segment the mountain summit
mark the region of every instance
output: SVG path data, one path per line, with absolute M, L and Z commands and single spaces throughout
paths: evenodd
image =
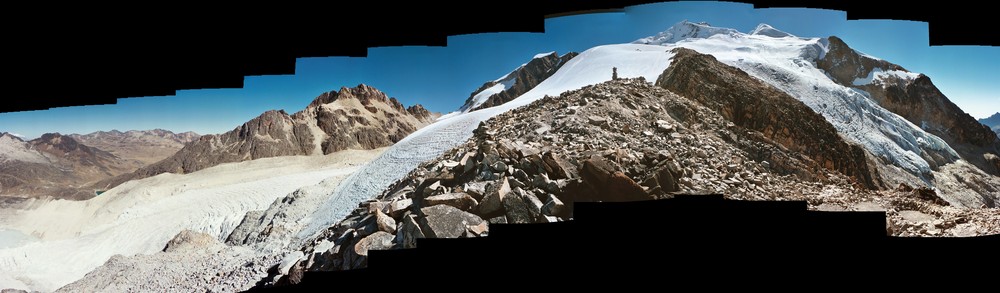
M 743 34 L 735 29 L 714 27 L 706 22 L 690 22 L 685 20 L 656 35 L 640 39 L 632 42 L 636 44 L 647 44 L 654 45 L 673 44 L 688 39 L 699 39 L 708 38 L 715 35 L 723 35 L 738 36 Z
M 772 37 L 776 38 L 789 37 L 794 37 L 794 35 L 788 33 L 777 29 L 765 23 L 760 23 L 754 30 L 749 33 L 752 35 L 760 35 Z

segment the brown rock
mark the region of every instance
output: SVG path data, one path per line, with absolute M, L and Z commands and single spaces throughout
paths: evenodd
M 354 252 L 360 256 L 367 256 L 369 250 L 384 250 L 391 249 L 393 244 L 394 235 L 383 231 L 378 231 L 360 240 L 354 247 Z
M 445 205 L 435 205 L 437 206 L 426 207 L 420 210 L 425 216 L 425 220 L 421 224 L 421 229 L 424 233 L 426 237 L 437 238 L 456 238 L 463 237 L 470 226 L 475 226 L 485 222 L 482 218 L 474 214 L 468 213 L 451 206 Z
M 413 199 L 399 199 L 394 201 L 390 204 L 388 209 L 389 213 L 388 214 L 395 218 L 399 217 L 405 212 L 409 210 L 413 203 Z
M 642 188 L 637 183 L 620 171 L 616 171 L 603 157 L 594 156 L 584 161 L 580 171 L 580 175 L 584 183 L 592 188 L 597 196 L 595 199 L 603 201 L 631 201 L 651 199 Z
M 391 217 L 385 214 L 380 211 L 375 212 L 376 218 L 376 222 L 378 227 L 380 231 L 391 233 L 396 233 L 396 227 L 397 225 L 395 220 Z
M 398 226 L 398 233 L 396 233 L 396 242 L 399 247 L 407 249 L 416 247 L 416 239 L 425 238 L 425 236 L 416 220 L 414 215 L 404 215 Z
M 679 187 L 678 182 L 668 167 L 664 167 L 657 171 L 658 172 L 654 175 L 657 181 L 659 187 L 661 187 L 663 192 L 672 192 L 679 191 Z
M 575 168 L 561 156 L 552 152 L 547 152 L 542 156 L 543 166 L 550 179 L 567 179 L 576 177 Z
M 478 204 L 477 200 L 467 193 L 449 193 L 432 196 L 425 199 L 426 206 L 432 206 L 440 204 L 444 204 L 458 208 L 464 211 L 470 212 L 474 211 Z
M 469 232 L 470 232 L 475 236 L 485 236 L 488 234 L 489 228 L 488 222 L 484 221 L 477 225 L 472 225 L 468 226 Z
M 503 205 L 503 199 L 510 193 L 511 189 L 508 179 L 505 177 L 491 184 L 489 190 L 478 206 L 478 212 L 477 214 L 486 216 L 495 214 L 502 211 Z
M 502 200 L 506 212 L 505 213 L 507 218 L 510 223 L 518 224 L 533 223 L 540 213 L 541 204 L 537 197 L 518 188 L 516 188 Z
M 555 196 L 557 195 L 550 194 L 548 199 L 541 209 L 541 211 L 544 215 L 553 216 L 561 216 L 564 209 L 565 205 L 560 199 Z

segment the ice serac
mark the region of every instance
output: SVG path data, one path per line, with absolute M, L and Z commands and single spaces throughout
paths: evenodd
M 759 132 L 769 139 L 794 152 L 802 153 L 811 159 L 811 166 L 782 165 L 790 160 L 781 157 L 786 153 L 759 154 L 757 159 L 772 162 L 773 168 L 805 177 L 823 176 L 821 172 L 813 172 L 819 167 L 854 177 L 860 183 L 870 189 L 883 187 L 875 171 L 869 168 L 864 150 L 859 146 L 845 142 L 829 122 L 800 101 L 736 68 L 721 63 L 715 57 L 684 48 L 677 48 L 672 62 L 655 84 L 698 102 L 718 112 L 726 119 L 745 129 Z
M 514 99 L 530 90 L 552 75 L 568 61 L 579 54 L 575 52 L 570 52 L 560 56 L 555 52 L 537 54 L 533 59 L 504 76 L 496 80 L 485 83 L 470 96 L 459 110 L 461 112 L 468 112 L 496 106 L 505 103 Z
M 988 158 L 1000 154 L 1000 143 L 995 132 L 988 127 L 983 125 L 952 102 L 936 88 L 928 76 L 910 72 L 898 65 L 862 54 L 852 49 L 842 40 L 832 35 L 829 39 L 829 50 L 825 57 L 816 61 L 817 67 L 828 73 L 836 82 L 844 86 L 860 89 L 882 107 L 901 116 L 911 123 L 919 126 L 925 131 L 943 139 L 965 160 L 985 171 L 994 175 L 1000 175 L 1000 171 Z
M 344 87 L 339 90 L 321 94 L 303 110 L 291 115 L 282 110 L 270 110 L 226 133 L 215 135 L 205 135 L 186 145 L 174 155 L 130 173 L 96 183 L 94 189 L 108 189 L 130 180 L 144 178 L 163 173 L 188 173 L 224 163 L 237 162 L 280 156 L 328 154 L 347 149 L 373 149 L 387 146 L 399 141 L 410 133 L 432 122 L 439 114 L 430 112 L 417 104 L 406 109 L 399 101 L 372 87 L 362 84 L 352 88 Z
M 706 22 L 690 22 L 685 20 L 656 35 L 634 41 L 635 44 L 641 44 L 660 45 L 677 43 L 684 40 L 693 39 L 702 39 L 711 37 L 717 35 L 738 36 L 743 35 L 735 29 L 714 27 Z

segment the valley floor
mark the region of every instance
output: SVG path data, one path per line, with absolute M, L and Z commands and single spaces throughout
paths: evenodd
M 185 229 L 208 234 L 223 241 L 240 222 L 247 212 L 266 209 L 272 202 L 304 186 L 313 185 L 332 177 L 343 178 L 385 149 L 366 151 L 349 150 L 325 156 L 277 157 L 223 165 L 184 175 L 165 174 L 126 183 L 90 200 L 84 201 L 36 201 L 18 211 L 3 211 L 6 215 L 0 225 L 0 230 L 14 230 L 39 239 L 0 249 L 0 288 L 15 288 L 44 291 L 51 291 L 76 280 L 118 255 L 152 254 L 161 251 L 169 240 Z

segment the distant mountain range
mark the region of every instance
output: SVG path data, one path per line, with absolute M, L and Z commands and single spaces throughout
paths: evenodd
M 990 127 L 999 137 L 1000 135 L 1000 112 L 997 112 L 989 117 L 977 120 L 981 123 L 985 125 Z
M 179 150 L 184 144 L 197 138 L 197 134 L 190 132 L 179 134 L 157 128 L 156 130 L 122 132 L 115 130 L 108 132 L 96 132 L 84 135 L 77 134 L 63 135 L 56 133 L 47 133 L 36 139 L 27 141 L 8 133 L 0 133 L 0 178 L 0 197 L 17 198 L 44 196 L 68 199 L 84 199 L 94 196 L 94 191 L 84 186 L 93 182 L 136 170 L 152 161 L 160 160 Z
M 371 149 L 389 146 L 402 139 L 412 132 L 434 121 L 440 115 L 428 111 L 420 105 L 405 107 L 397 100 L 372 87 L 363 84 L 353 88 L 346 87 L 320 95 L 303 110 L 291 115 L 282 110 L 268 111 L 236 128 L 223 134 L 202 136 L 167 158 L 129 173 L 95 183 L 92 187 L 98 190 L 106 190 L 130 180 L 140 179 L 163 173 L 189 173 L 220 164 L 280 156 L 299 155 L 323 155 L 346 149 Z

